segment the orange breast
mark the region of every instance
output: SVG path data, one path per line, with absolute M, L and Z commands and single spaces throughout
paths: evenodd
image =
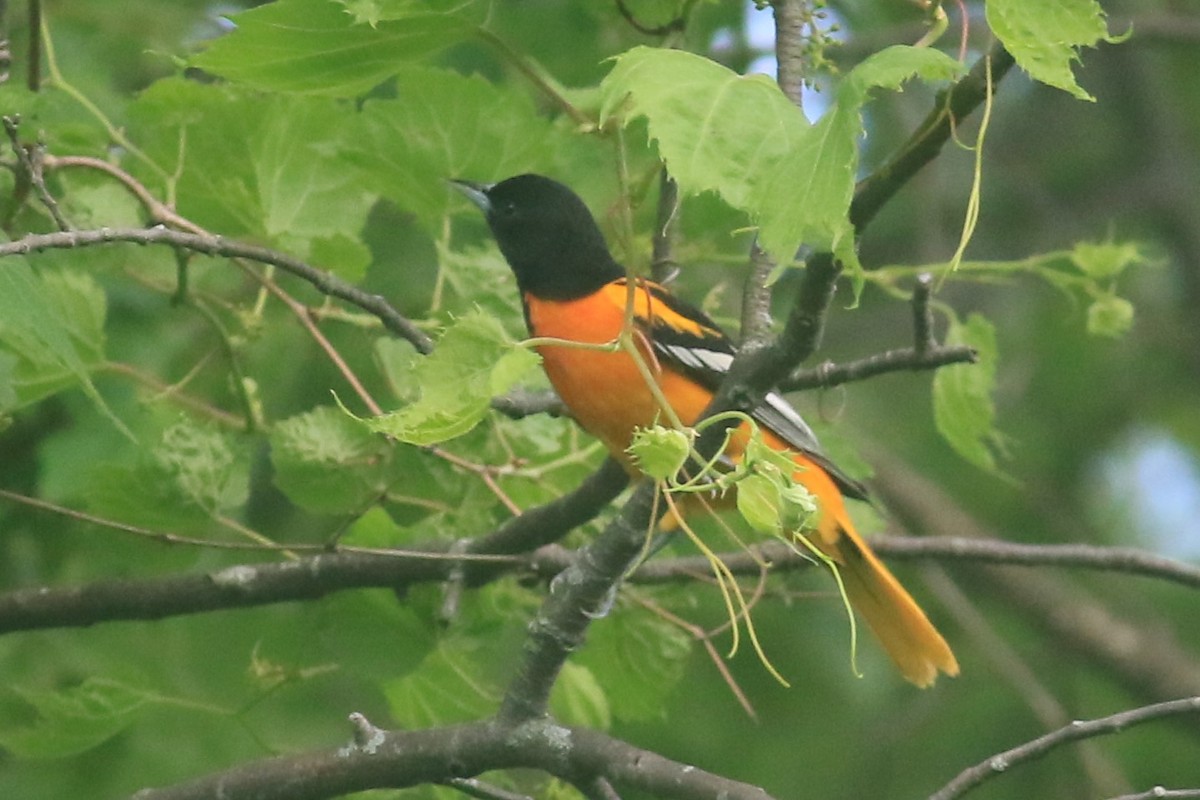
M 635 428 L 652 426 L 663 415 L 632 357 L 625 352 L 580 349 L 562 345 L 544 345 L 538 348 L 545 370 L 557 393 L 580 425 L 603 442 L 615 458 L 621 461 L 632 474 L 636 472 L 626 451 Z M 626 286 L 612 283 L 597 294 L 574 301 L 538 301 L 527 306 L 532 335 L 592 344 L 610 343 L 620 334 L 626 301 Z M 840 493 L 830 476 L 802 454 L 794 454 L 798 470 L 795 477 L 819 498 L 823 509 L 818 538 L 828 543 L 837 539 L 837 527 L 849 524 Z M 683 376 L 668 370 L 655 370 L 655 379 L 684 425 L 694 424 L 711 400 L 711 392 Z M 745 424 L 731 441 L 725 455 L 736 460 L 741 455 L 749 432 Z M 651 298 L 644 292 L 636 293 L 634 314 L 649 319 L 654 311 Z M 788 446 L 769 431 L 764 431 L 765 440 L 774 449 L 785 450 Z M 653 369 L 656 363 L 652 355 L 644 356 Z
M 635 428 L 651 426 L 663 416 L 654 396 L 631 356 L 625 352 L 580 349 L 559 345 L 545 345 L 538 348 L 546 372 L 554 388 L 578 422 L 590 433 L 603 441 L 614 455 L 629 465 L 625 451 Z M 626 287 L 614 284 L 587 298 L 558 302 L 541 300 L 528 306 L 530 326 L 535 336 L 559 338 L 589 344 L 604 344 L 614 341 L 621 331 L 626 301 Z M 643 349 L 643 357 L 654 372 L 658 386 L 684 424 L 693 424 L 712 398 L 710 392 L 682 375 L 659 369 L 653 356 Z M 634 313 L 648 319 L 653 313 L 652 299 L 644 292 L 637 292 Z

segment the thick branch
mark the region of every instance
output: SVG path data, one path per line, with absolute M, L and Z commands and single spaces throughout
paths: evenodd
M 176 786 L 143 790 L 134 796 L 135 800 L 208 800 L 215 797 L 252 797 L 258 800 L 320 800 L 375 788 L 402 788 L 431 783 L 442 783 L 496 769 L 537 768 L 574 783 L 586 776 L 603 776 L 616 785 L 638 790 L 655 797 L 679 800 L 771 800 L 761 788 L 733 781 L 663 757 L 592 730 L 565 727 L 546 721 L 532 721 L 513 727 L 490 721 L 416 731 L 382 731 L 362 721 L 356 743 L 344 748 L 260 760 Z
M 1200 713 L 1200 695 L 1156 704 L 1089 721 L 1075 721 L 1064 727 L 1014 748 L 995 755 L 964 771 L 948 784 L 930 796 L 930 800 L 954 800 L 980 784 L 1018 765 L 1041 758 L 1053 750 L 1063 745 L 1097 736 L 1118 733 L 1130 727 L 1171 716 Z
M 528 570 L 549 580 L 570 566 L 576 554 L 560 547 L 543 546 L 586 515 L 586 509 L 605 505 L 613 488 L 623 483 L 623 475 L 605 477 L 602 471 L 586 480 L 580 491 L 528 512 L 488 535 L 472 541 L 456 560 L 446 544 L 430 544 L 405 553 L 384 554 L 356 553 L 327 554 L 276 564 L 240 565 L 215 573 L 103 582 L 76 587 L 39 587 L 0 594 L 0 633 L 60 627 L 79 627 L 107 621 L 140 620 L 316 598 L 337 591 L 376 587 L 393 588 L 444 580 L 454 568 L 463 571 L 465 582 L 476 586 L 507 572 Z M 1145 576 L 1200 589 L 1200 568 L 1135 549 L 1081 545 L 1027 545 L 999 540 L 878 536 L 871 539 L 872 548 L 884 558 L 1100 570 Z M 718 555 L 734 575 L 759 576 L 763 559 L 777 572 L 807 568 L 812 562 L 779 543 L 767 543 L 757 549 L 757 555 L 742 551 Z M 636 584 L 650 584 L 691 581 L 712 571 L 705 557 L 659 558 L 642 564 L 628 579 Z M 473 556 L 500 556 L 509 552 L 515 557 L 490 561 L 471 560 Z
M 506 692 L 499 714 L 501 720 L 512 722 L 539 717 L 545 714 L 551 689 L 567 657 L 583 643 L 586 628 L 593 619 L 606 613 L 620 580 L 634 560 L 642 553 L 646 538 L 655 520 L 655 487 L 648 481 L 643 481 L 617 516 L 596 539 L 577 552 L 570 566 L 555 577 L 551 583 L 549 593 L 530 625 L 525 647 L 525 656 Z
M 279 563 L 234 566 L 211 573 L 143 579 L 112 580 L 72 587 L 22 589 L 0 595 L 0 633 L 58 627 L 80 627 L 113 620 L 151 620 L 186 614 L 318 598 L 335 591 L 372 587 L 399 587 L 418 582 L 444 580 L 455 566 L 462 568 L 468 581 L 481 582 L 503 568 L 525 563 L 520 559 L 502 563 L 469 561 L 471 556 L 513 554 L 532 551 L 561 537 L 571 529 L 591 519 L 619 493 L 628 481 L 620 467 L 610 460 L 575 490 L 542 506 L 529 509 L 488 534 L 470 541 L 462 551 L 466 558 L 450 558 L 450 543 L 433 541 L 417 554 L 330 553 Z
M 1078 545 L 1028 545 L 996 539 L 979 539 L 956 537 L 936 537 L 876 536 L 870 538 L 871 548 L 887 560 L 923 560 L 964 562 L 970 564 L 998 564 L 1033 567 L 1057 567 L 1116 572 L 1160 579 L 1192 588 L 1200 588 L 1200 567 L 1131 548 Z M 734 574 L 757 576 L 761 574 L 761 560 L 769 561 L 773 570 L 805 568 L 812 565 L 812 561 L 781 543 L 771 542 L 757 548 L 757 554 L 742 551 L 718 555 Z M 640 583 L 653 583 L 677 581 L 711 573 L 707 559 L 701 556 L 654 560 L 642 565 L 630 579 Z M 539 566 L 542 560 L 554 558 L 551 553 L 538 553 L 539 571 L 554 570 L 553 565 Z
M 68 249 L 122 242 L 146 245 L 166 245 L 219 257 L 240 258 L 276 266 L 310 283 L 320 292 L 353 304 L 378 317 L 389 330 L 407 340 L 422 354 L 432 352 L 433 344 L 426 334 L 389 304 L 382 296 L 367 293 L 337 277 L 284 253 L 222 237 L 187 233 L 156 226 L 152 228 L 106 228 L 84 231 L 67 231 L 45 234 L 33 234 L 0 245 L 0 257 L 25 254 L 50 249 Z

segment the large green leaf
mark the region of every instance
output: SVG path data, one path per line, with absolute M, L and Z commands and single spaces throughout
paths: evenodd
M 341 155 L 357 138 L 354 107 L 331 98 L 278 95 L 266 98 L 254 92 L 181 80 L 165 80 L 146 90 L 131 110 L 132 130 L 147 151 L 162 167 L 177 173 L 178 211 L 203 226 L 226 235 L 254 236 L 305 258 L 319 259 L 318 265 L 352 280 L 362 277 L 369 256 L 358 240 L 375 196 Z
M 588 668 L 600 686 L 609 687 L 608 700 L 614 717 L 628 722 L 662 718 L 669 697 L 684 674 L 692 646 L 692 638 L 678 627 L 640 609 L 619 608 L 590 628 L 587 641 L 574 660 Z
M 36 719 L 30 725 L 8 724 L 0 725 L 0 746 L 21 758 L 62 758 L 92 749 L 128 727 L 148 700 L 146 693 L 108 680 L 89 679 L 77 686 L 60 690 L 20 690 L 19 695 L 36 711 Z
M 230 16 L 237 29 L 191 59 L 193 65 L 231 80 L 271 91 L 319 94 L 348 97 L 358 95 L 383 82 L 405 64 L 468 37 L 486 13 L 487 4 L 461 0 L 436 0 L 424 2 L 340 5 L 330 0 L 280 0 Z
M 858 143 L 863 134 L 861 110 L 872 87 L 895 89 L 912 76 L 935 82 L 961 73 L 959 63 L 936 50 L 896 46 L 873 55 L 849 73 L 839 87 L 833 106 L 817 124 L 810 126 L 799 110 L 790 103 L 774 83 L 762 76 L 741 76 L 709 60 L 684 52 L 637 47 L 621 55 L 602 85 L 602 119 L 646 117 L 650 136 L 684 192 L 715 191 L 736 208 L 746 211 L 759 226 L 759 242 L 778 262 L 790 263 L 802 242 L 835 253 L 853 267 L 858 264 L 848 214 L 858 166 Z
M 86 492 L 91 509 L 101 515 L 152 528 L 180 531 L 211 531 L 214 516 L 228 514 L 245 504 L 249 492 L 250 458 L 245 441 L 209 425 L 179 421 L 164 427 L 155 443 L 132 462 L 98 463 L 90 478 Z
M 851 269 L 856 295 L 861 289 L 861 271 L 854 245 L 854 233 L 848 214 L 858 174 L 859 143 L 865 134 L 861 112 L 873 88 L 899 90 L 904 82 L 914 77 L 930 82 L 949 80 L 962 72 L 963 65 L 937 50 L 895 45 L 874 54 L 850 71 L 839 85 L 833 105 L 769 174 L 760 176 L 750 212 L 760 221 L 759 244 L 781 263 L 788 263 L 801 243 L 833 252 Z
M 413 444 L 426 445 L 463 435 L 481 421 L 489 409 L 491 398 L 505 392 L 539 363 L 537 355 L 528 349 L 512 344 L 502 326 L 493 318 L 478 312 L 473 312 L 459 319 L 444 333 L 432 355 L 420 357 L 413 370 L 413 377 L 420 387 L 421 397 L 415 402 L 397 411 L 365 421 L 371 429 Z
M 360 512 L 372 501 L 380 499 L 387 488 L 388 444 L 333 407 L 324 406 L 289 418 L 275 425 L 270 434 L 271 457 L 275 472 L 275 484 L 298 506 L 317 513 L 343 513 Z
M 466 77 L 444 69 L 406 69 L 396 79 L 396 98 L 368 101 L 363 111 L 361 136 L 348 144 L 347 155 L 362 168 L 365 184 L 418 217 L 432 233 L 440 233 L 441 224 L 452 204 L 466 208 L 465 201 L 445 184 L 447 178 L 464 178 L 481 181 L 499 180 L 518 173 L 543 169 L 551 163 L 560 136 L 545 118 L 539 117 L 528 97 L 476 77 Z
M 602 83 L 601 119 L 604 124 L 619 118 L 624 123 L 640 116 L 648 120 L 650 137 L 656 141 L 660 153 L 680 187 L 689 192 L 716 191 L 733 207 L 754 212 L 753 196 L 758 180 L 778 169 L 783 159 L 796 149 L 809 127 L 808 121 L 767 76 L 759 75 L 742 76 L 702 56 L 676 50 L 636 47 L 616 58 L 614 67 Z
M 994 390 L 997 353 L 995 328 L 990 321 L 978 314 L 971 314 L 964 324 L 952 318 L 946 336 L 946 345 L 966 345 L 975 349 L 978 355 L 978 363 L 953 365 L 939 369 L 934 376 L 932 393 L 936 426 L 943 437 L 962 457 L 985 470 L 998 472 L 995 454 L 1001 440 L 995 426 L 995 411 L 992 395 Z
M 1095 100 L 1076 81 L 1070 65 L 1079 58 L 1078 48 L 1094 46 L 1101 41 L 1114 41 L 1108 33 L 1103 10 L 1097 0 L 987 0 L 986 9 L 988 24 L 1020 66 L 1035 79 L 1068 92 L 1080 99 Z
M 0 411 L 28 404 L 66 388 L 80 385 L 101 409 L 113 419 L 92 383 L 90 371 L 104 361 L 106 299 L 103 290 L 89 277 L 80 273 L 49 273 L 45 276 L 36 275 L 24 258 L 8 257 L 0 268 L 0 401 L 7 401 Z

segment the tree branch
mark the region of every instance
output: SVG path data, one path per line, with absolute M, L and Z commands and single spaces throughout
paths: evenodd
M 451 556 L 448 542 L 432 542 L 412 548 L 407 555 L 354 552 L 324 554 L 281 563 L 232 566 L 212 573 L 105 581 L 73 587 L 37 587 L 0 594 L 0 633 L 59 627 L 80 627 L 106 621 L 160 619 L 178 615 L 318 598 L 335 591 L 356 588 L 402 586 L 418 582 L 443 580 L 455 565 L 462 567 L 467 580 L 477 584 L 495 575 L 505 564 L 481 563 L 471 557 L 510 555 L 535 550 L 590 519 L 613 500 L 628 480 L 616 462 L 609 460 L 574 491 L 513 518 L 490 533 L 471 541 L 457 558 Z M 508 563 L 508 569 L 525 562 L 518 559 Z
M 1162 786 L 1155 786 L 1149 790 L 1133 794 L 1125 794 L 1118 797 L 1112 797 L 1107 800 L 1195 800 L 1200 797 L 1200 788 L 1194 789 L 1167 789 Z
M 611 783 L 670 800 L 771 800 L 762 789 L 718 776 L 635 747 L 598 731 L 562 726 L 549 721 L 535 720 L 512 726 L 489 721 L 414 731 L 383 731 L 362 721 L 355 743 L 338 749 L 265 759 L 175 786 L 138 791 L 133 800 L 208 800 L 214 797 L 253 797 L 259 800 L 319 800 L 377 788 L 403 788 L 428 783 L 444 783 L 497 769 L 536 768 L 574 783 L 582 777 L 602 775 Z
M 122 242 L 144 245 L 164 245 L 224 258 L 241 258 L 278 267 L 310 283 L 323 294 L 343 300 L 361 308 L 379 318 L 386 328 L 410 342 L 421 354 L 428 354 L 434 348 L 431 339 L 412 322 L 398 312 L 381 296 L 367 293 L 330 273 L 316 268 L 288 254 L 222 237 L 182 232 L 158 226 L 150 228 L 105 228 L 83 231 L 63 231 L 45 234 L 31 234 L 10 242 L 0 244 L 0 257 L 25 254 L 51 249 L 70 249 Z
M 505 694 L 498 716 L 501 721 L 513 722 L 537 718 L 545 714 L 551 689 L 568 655 L 582 644 L 586 629 L 592 620 L 607 613 L 620 580 L 634 560 L 642 553 L 647 536 L 662 509 L 655 509 L 655 487 L 650 481 L 642 481 L 616 518 L 611 521 L 602 534 L 577 552 L 570 565 L 551 581 L 549 593 L 530 624 L 525 646 L 525 656 Z
M 1040 758 L 1062 745 L 1098 736 L 1122 732 L 1126 728 L 1171 716 L 1200 713 L 1200 695 L 1151 705 L 1088 721 L 1075 721 L 1064 727 L 1014 748 L 992 756 L 962 772 L 949 783 L 930 796 L 929 800 L 954 800 L 986 781 L 1021 764 Z
M 108 621 L 142 620 L 310 599 L 357 588 L 402 588 L 419 583 L 445 580 L 452 570 L 461 569 L 466 585 L 478 586 L 514 570 L 528 570 L 549 580 L 570 566 L 576 553 L 548 544 L 607 504 L 624 479 L 623 474 L 606 474 L 614 463 L 587 479 L 576 492 L 526 512 L 487 535 L 471 541 L 457 554 L 445 543 L 427 542 L 402 552 L 351 552 L 323 554 L 277 564 L 238 565 L 213 573 L 101 582 L 74 587 L 37 587 L 0 594 L 0 634 L 63 627 L 80 627 Z M 891 561 L 908 559 L 1104 570 L 1161 579 L 1192 588 L 1200 588 L 1200 568 L 1134 549 L 1080 545 L 1028 545 L 989 539 L 878 536 L 871 539 L 873 550 Z M 759 576 L 763 559 L 777 572 L 808 568 L 812 562 L 782 544 L 768 543 L 756 548 L 756 554 L 738 551 L 718 555 L 734 575 Z M 628 577 L 631 582 L 644 585 L 688 581 L 710 573 L 710 563 L 701 556 L 649 560 Z M 186 544 L 206 544 L 191 539 Z
M 923 351 L 911 347 L 887 351 L 843 364 L 827 362 L 810 369 L 801 369 L 794 372 L 778 387 L 785 391 L 796 391 L 817 388 L 827 388 L 899 371 L 929 370 L 960 363 L 976 363 L 978 355 L 972 348 L 965 346 L 935 346 Z
M 1124 573 L 1162 579 L 1192 588 L 1200 588 L 1200 567 L 1132 548 L 1122 547 L 1102 547 L 1082 544 L 1030 545 L 995 539 L 977 539 L 957 537 L 875 537 L 870 541 L 877 553 L 897 560 L 922 559 L 965 561 L 975 563 L 1080 568 Z
M 922 560 L 966 562 L 972 564 L 999 564 L 1034 567 L 1048 566 L 1124 573 L 1161 579 L 1192 588 L 1200 588 L 1200 567 L 1131 548 L 1082 545 L 1027 545 L 996 539 L 980 539 L 953 537 L 874 536 L 870 538 L 871 547 L 879 555 L 891 560 Z M 735 574 L 755 576 L 761 572 L 761 561 L 766 560 L 775 570 L 806 568 L 812 565 L 812 561 L 781 543 L 772 542 L 758 547 L 755 553 L 741 551 L 719 554 L 719 559 Z M 631 578 L 638 583 L 656 583 L 682 580 L 710 572 L 709 562 L 701 556 L 655 560 L 641 565 Z M 551 553 L 538 553 L 537 560 L 553 558 Z M 540 571 L 553 570 L 553 566 L 543 566 Z

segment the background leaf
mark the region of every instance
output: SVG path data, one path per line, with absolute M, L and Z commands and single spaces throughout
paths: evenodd
M 444 332 L 433 355 L 421 358 L 413 370 L 413 378 L 421 388 L 421 398 L 402 409 L 366 421 L 370 429 L 412 444 L 427 445 L 463 435 L 481 421 L 489 409 L 491 398 L 508 390 L 540 363 L 537 355 L 530 350 L 511 344 L 503 328 L 494 318 L 473 312 L 459 319 Z
M 1049 2 L 1034 0 L 988 0 L 985 7 L 989 26 L 1021 66 L 1035 79 L 1065 91 L 1082 100 L 1095 99 L 1078 84 L 1072 72 L 1071 64 L 1079 59 L 1079 47 L 1094 47 L 1100 41 L 1111 41 L 1100 4 L 1094 0 L 1056 0 Z
M 132 723 L 149 700 L 144 692 L 132 687 L 109 681 L 89 679 L 77 686 L 59 691 L 23 690 L 18 693 L 36 712 L 36 719 L 28 725 L 11 724 L 0 726 L 0 745 L 18 757 L 43 759 L 68 757 L 91 749 L 113 737 Z
M 465 37 L 486 9 L 486 4 L 457 1 L 428 3 L 391 3 L 364 18 L 329 0 L 279 0 L 233 16 L 236 33 L 213 42 L 208 49 L 192 58 L 192 64 L 222 77 L 257 88 L 284 92 L 322 94 L 346 97 L 361 94 L 393 75 L 403 65 L 441 49 Z
M 528 171 L 545 171 L 552 162 L 561 137 L 547 120 L 537 114 L 527 95 L 516 93 L 475 76 L 466 77 L 445 69 L 407 68 L 396 77 L 394 99 L 371 99 L 363 109 L 360 135 L 346 145 L 346 155 L 363 170 L 361 175 L 367 186 L 417 216 L 435 234 L 452 207 L 465 208 L 467 203 L 445 183 L 450 177 L 490 182 Z
M 940 434 L 966 460 L 990 472 L 999 473 L 995 455 L 1000 441 L 995 426 L 994 392 L 997 349 L 994 326 L 982 316 L 972 313 L 964 324 L 952 319 L 945 338 L 946 344 L 971 346 L 978 355 L 978 362 L 970 365 L 955 365 L 936 371 L 933 384 L 934 417 Z

